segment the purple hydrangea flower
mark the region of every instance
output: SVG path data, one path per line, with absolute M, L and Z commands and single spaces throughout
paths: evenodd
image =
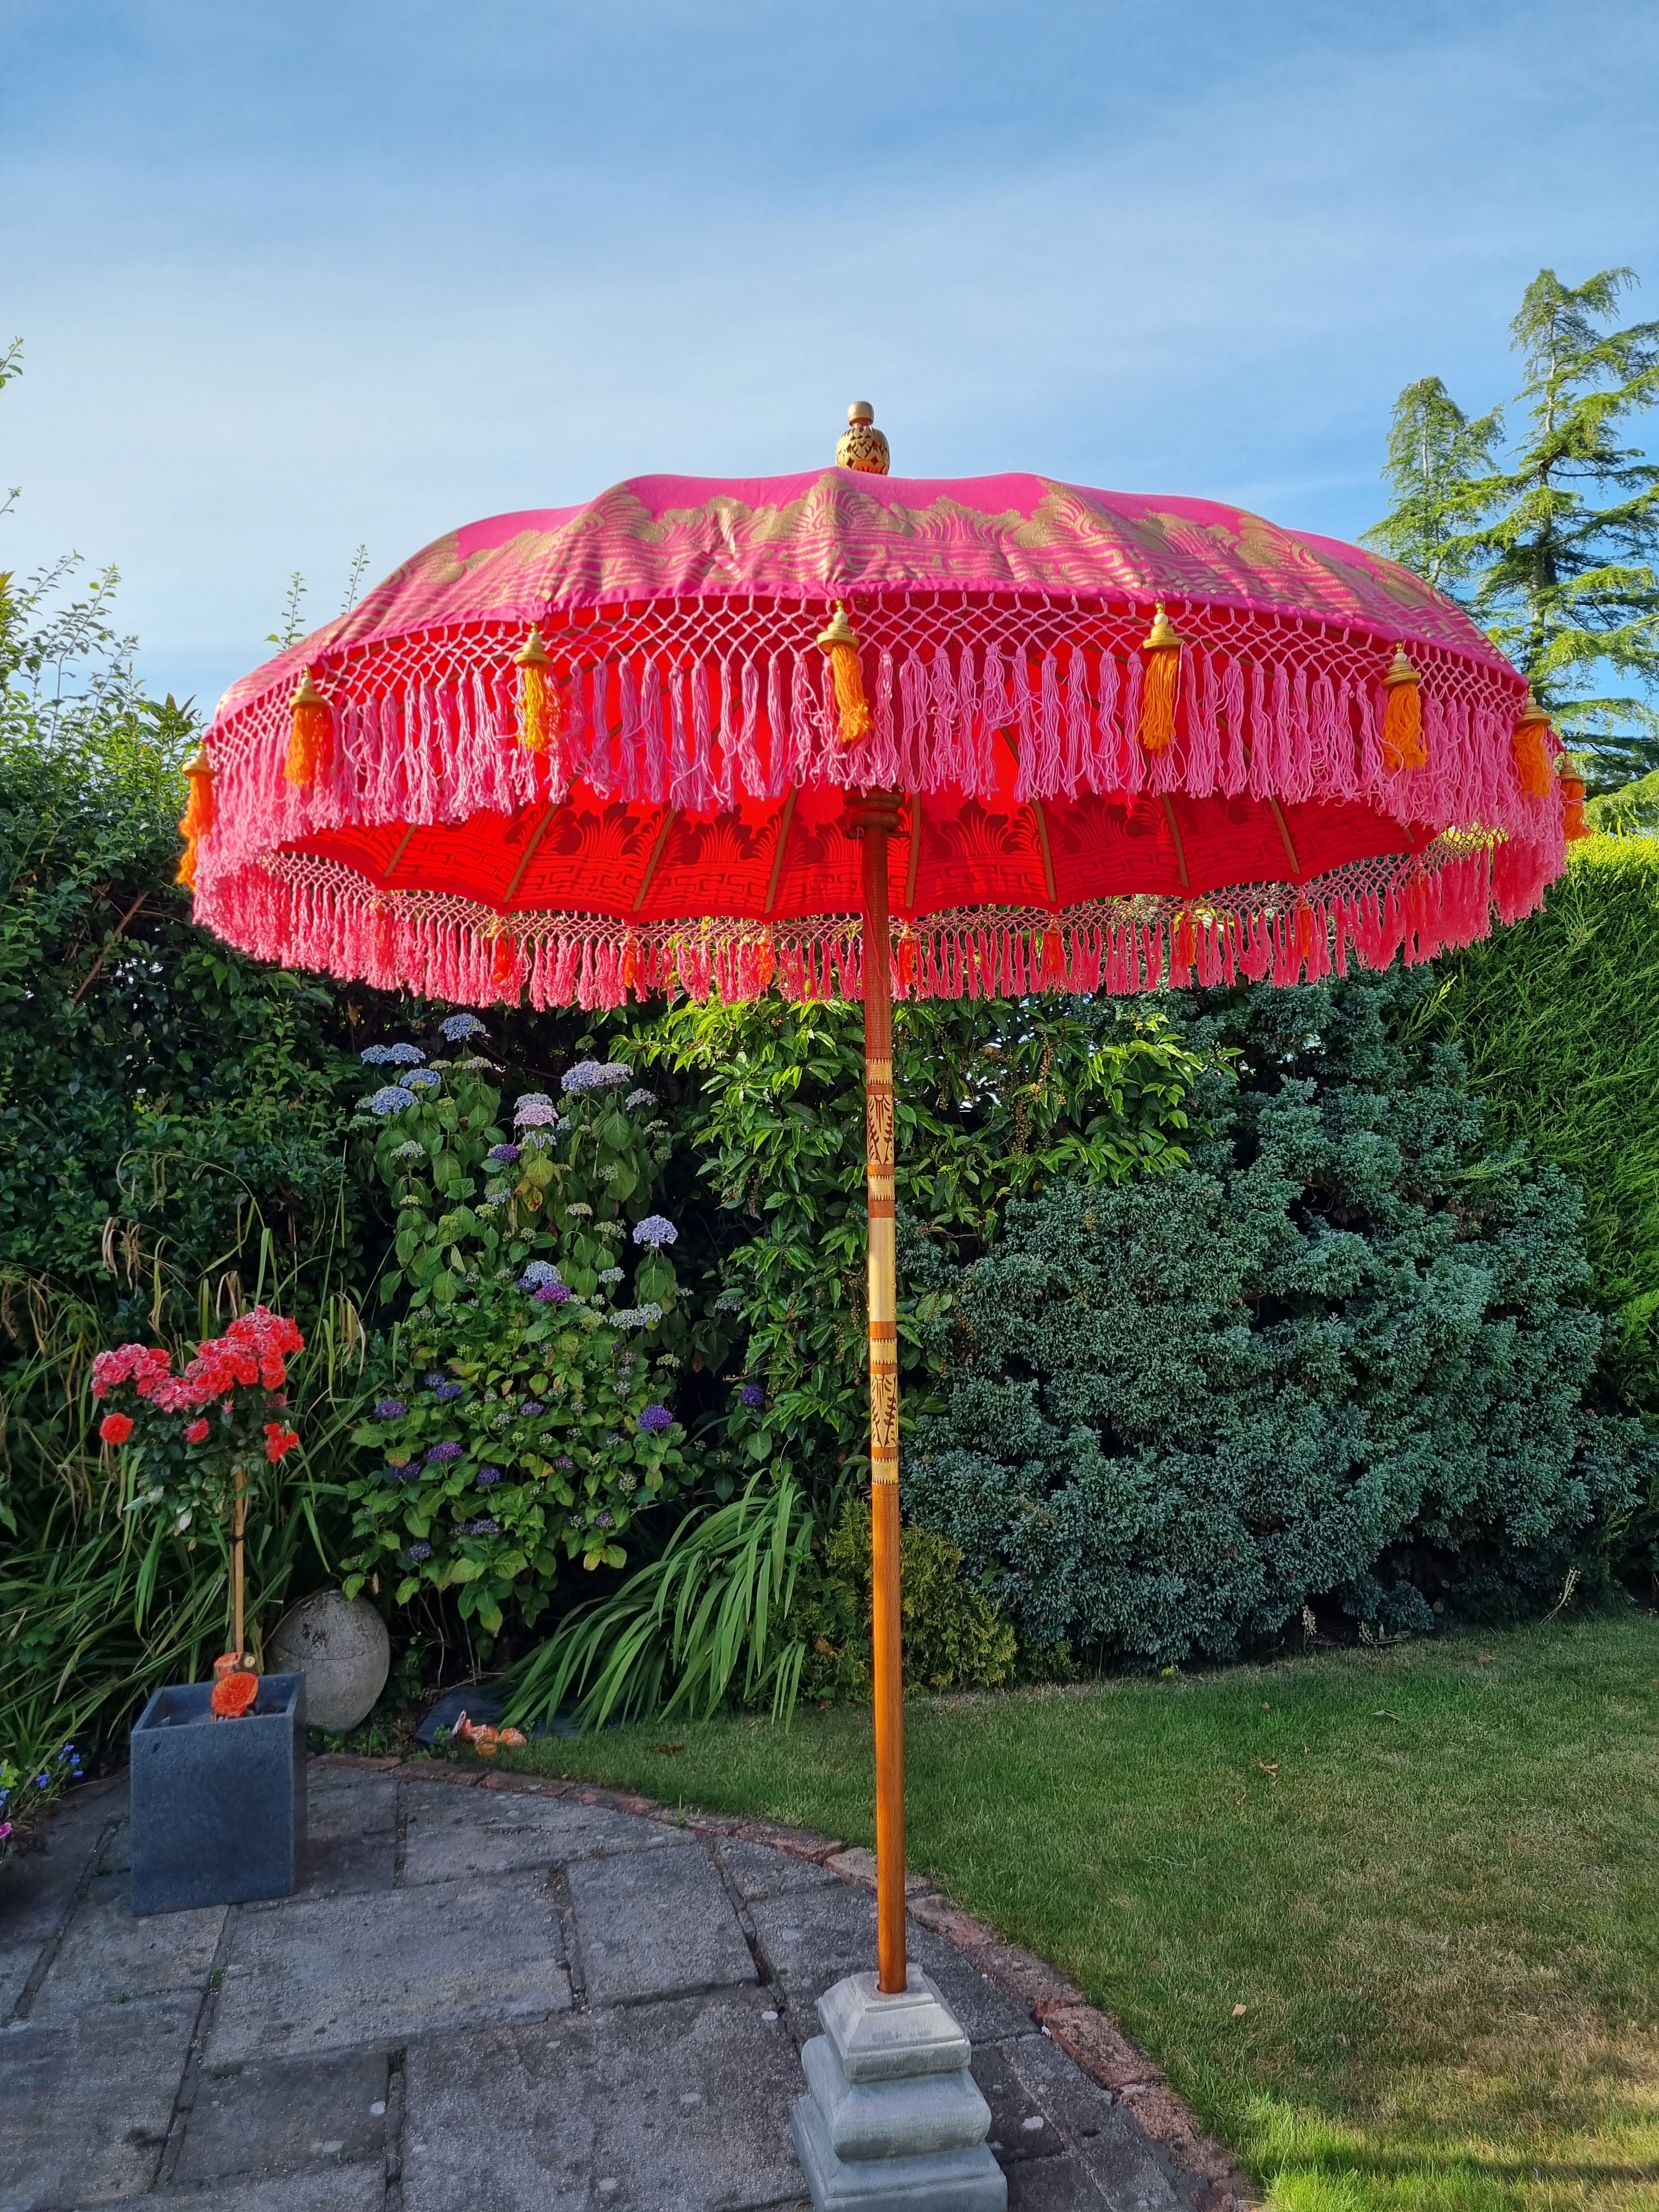
M 678 1231 L 673 1224 L 662 1216 L 653 1214 L 646 1217 L 635 1224 L 632 1239 L 635 1243 L 657 1249 L 677 1241 Z
M 472 1535 L 493 1535 L 500 1533 L 499 1524 L 493 1518 L 481 1517 L 461 1524 L 461 1533 Z
M 406 1414 L 407 1407 L 404 1402 L 394 1398 L 384 1398 L 377 1401 L 374 1408 L 374 1418 L 378 1420 L 390 1420 L 402 1418 Z
M 452 1461 L 461 1455 L 462 1447 L 458 1440 L 443 1440 L 434 1444 L 428 1449 L 424 1455 L 427 1462 L 441 1462 Z
M 491 1148 L 486 1157 L 490 1160 L 508 1164 L 516 1164 L 521 1157 L 520 1149 L 516 1144 L 502 1143 Z
M 579 1064 L 567 1072 L 562 1079 L 562 1088 L 566 1093 L 580 1094 L 618 1087 L 632 1080 L 633 1067 L 626 1063 L 603 1063 L 589 1060 Z
M 532 1419 L 540 1416 L 544 1410 L 543 1404 L 533 1400 L 527 1400 L 522 1402 L 520 1411 L 521 1418 Z
M 574 1468 L 574 1461 L 568 1454 L 556 1456 L 553 1463 L 557 1469 L 568 1470 Z
M 754 1409 L 763 1408 L 766 1402 L 766 1391 L 763 1384 L 750 1382 L 743 1384 L 739 1395 L 740 1403 L 744 1408 Z
M 546 1094 L 529 1093 L 520 1095 L 515 1105 L 513 1121 L 518 1127 L 545 1127 L 556 1122 L 558 1116 L 556 1107 Z
M 540 1285 L 532 1294 L 535 1302 L 549 1304 L 561 1304 L 571 1300 L 573 1294 L 568 1287 L 561 1282 L 550 1282 Z
M 417 1104 L 416 1094 L 402 1085 L 388 1085 L 381 1087 L 368 1097 L 364 1103 L 368 1110 L 382 1119 Z
M 464 1395 L 465 1385 L 457 1381 L 443 1380 L 432 1386 L 432 1395 L 441 1402 L 452 1402 Z
M 651 1404 L 643 1409 L 638 1418 L 638 1427 L 641 1432 L 649 1433 L 664 1431 L 673 1425 L 674 1415 L 668 1407 L 660 1404 Z
M 501 1479 L 501 1469 L 493 1465 L 485 1464 L 478 1468 L 476 1477 L 477 1486 L 490 1486 L 498 1483 Z
M 417 1540 L 408 1547 L 404 1554 L 405 1559 L 411 1564 L 418 1564 L 429 1559 L 432 1555 L 432 1545 L 425 1540 Z
M 411 1462 L 388 1462 L 386 1471 L 386 1478 L 390 1483 L 397 1484 L 410 1479 L 416 1471 L 417 1463 Z
M 615 1515 L 608 1510 L 600 1512 L 597 1516 L 597 1523 L 599 1527 L 609 1529 L 615 1527 Z
M 459 1012 L 445 1018 L 439 1025 L 441 1033 L 447 1042 L 459 1042 L 486 1033 L 486 1024 L 477 1016 L 469 1012 Z

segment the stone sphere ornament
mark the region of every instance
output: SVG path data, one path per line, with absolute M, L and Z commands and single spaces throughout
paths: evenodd
M 271 1638 L 270 1656 L 273 1669 L 305 1675 L 308 1724 L 332 1734 L 344 1734 L 359 1725 L 374 1707 L 390 1672 L 390 1641 L 386 1624 L 374 1607 L 362 1596 L 348 1601 L 340 1591 L 323 1591 L 301 1601 L 283 1617 Z

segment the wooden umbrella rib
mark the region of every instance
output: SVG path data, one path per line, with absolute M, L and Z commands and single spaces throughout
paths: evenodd
M 1030 808 L 1035 822 L 1043 870 L 1047 899 L 1051 909 L 1058 904 L 1055 878 L 1046 816 L 1041 800 L 1034 797 L 1030 802 Z
M 1267 802 L 1273 812 L 1293 876 L 1299 881 L 1302 875 L 1302 868 L 1282 807 L 1277 798 L 1269 796 Z
M 513 874 L 501 896 L 501 904 L 504 908 L 514 896 L 544 833 L 557 809 L 556 804 L 547 808 L 530 835 Z
M 633 912 L 637 915 L 641 910 L 677 815 L 677 810 L 671 806 L 666 809 L 648 859 L 643 876 L 633 904 Z
M 1184 849 L 1184 846 L 1172 798 L 1169 792 L 1162 794 L 1164 810 L 1173 842 L 1180 885 L 1183 890 L 1190 889 L 1190 879 Z
M 770 919 L 774 913 L 786 850 L 791 830 L 797 796 L 797 787 L 792 785 L 787 792 L 782 811 L 769 880 L 763 911 L 764 918 Z
M 384 884 L 390 885 L 392 876 L 415 833 L 415 825 L 411 823 L 404 827 L 401 836 L 384 871 L 383 880 Z

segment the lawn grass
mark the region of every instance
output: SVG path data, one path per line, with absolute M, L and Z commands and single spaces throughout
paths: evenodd
M 907 1708 L 908 1853 L 957 1903 L 1054 1964 L 1122 2021 L 1285 2212 L 1551 2212 L 1567 2207 L 1659 2208 L 1659 1620 L 1627 1613 L 1508 1633 L 1336 1653 L 1197 1675 L 911 1703 Z M 804 1713 L 788 1735 L 750 1718 L 632 1728 L 508 1755 L 514 1763 L 632 1787 L 669 1802 L 794 1822 L 871 1843 L 868 1716 L 841 1710 Z

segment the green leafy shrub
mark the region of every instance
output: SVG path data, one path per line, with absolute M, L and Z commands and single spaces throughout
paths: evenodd
M 1017 1652 L 1015 1630 L 963 1570 L 963 1553 L 950 1539 L 915 1523 L 902 1528 L 900 1547 L 902 1662 L 907 1692 L 1000 1687 L 1014 1677 Z M 872 1599 L 872 1510 L 868 1493 L 849 1493 L 814 1563 L 790 1622 L 806 1646 L 803 1692 L 816 1698 L 861 1701 L 871 1695 Z
M 1228 1656 L 1321 1605 L 1386 1631 L 1428 1626 L 1432 1602 L 1487 1606 L 1558 1588 L 1596 1519 L 1631 1510 L 1644 1450 L 1635 1424 L 1598 1420 L 1583 1405 L 1601 1325 L 1580 1299 L 1586 1276 L 1577 1194 L 1556 1169 L 1481 1149 L 1481 1109 L 1447 1048 L 1407 1050 L 1397 1030 L 1433 987 L 1432 978 L 1399 971 L 1334 985 L 1194 1000 L 1175 1010 L 1191 1046 L 1231 1048 L 1238 1073 L 1206 1077 L 1199 1102 L 1209 1127 L 1189 1172 L 1117 1186 L 1059 1182 L 1009 1209 L 999 1243 L 966 1269 L 932 1263 L 955 1297 L 944 1328 L 956 1365 L 945 1411 L 916 1423 L 904 1491 L 912 1516 L 960 1545 L 971 1573 L 1027 1638 L 1163 1663 Z

